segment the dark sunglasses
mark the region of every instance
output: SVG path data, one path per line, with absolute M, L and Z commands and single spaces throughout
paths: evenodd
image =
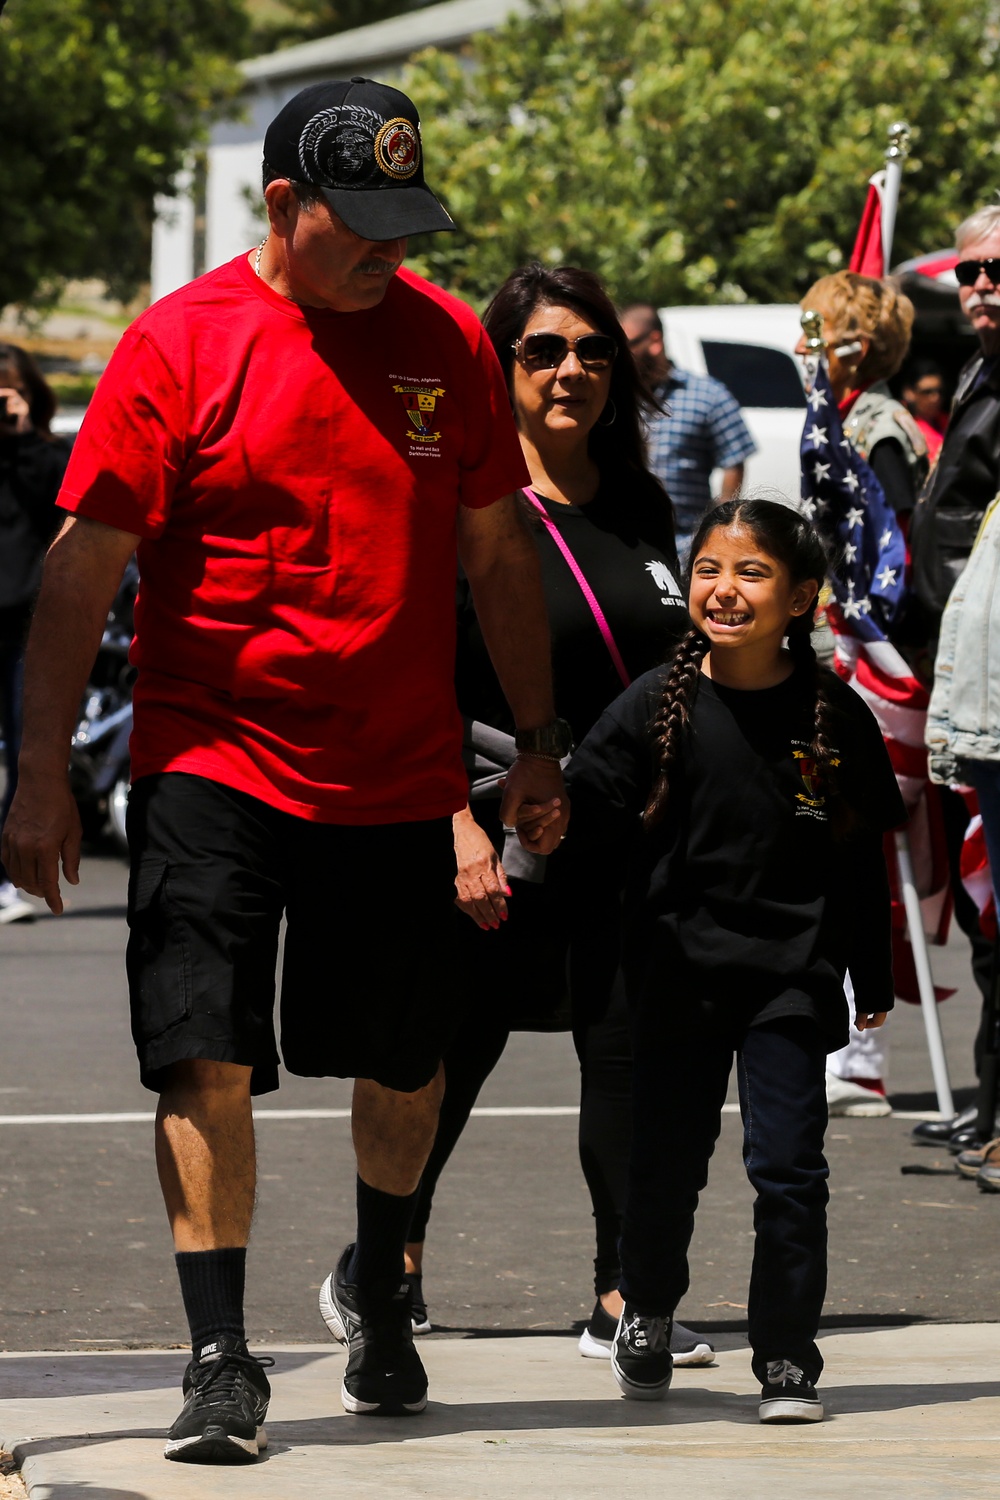
M 991 257 L 981 260 L 959 260 L 954 269 L 957 281 L 962 286 L 973 286 L 981 273 L 985 274 L 994 287 L 1000 284 L 1000 258 Z
M 585 335 L 571 341 L 558 333 L 531 333 L 526 338 L 515 340 L 512 346 L 526 368 L 534 370 L 553 369 L 561 365 L 570 349 L 574 351 L 581 365 L 590 370 L 602 370 L 611 366 L 618 352 L 616 342 L 609 336 L 597 333 Z

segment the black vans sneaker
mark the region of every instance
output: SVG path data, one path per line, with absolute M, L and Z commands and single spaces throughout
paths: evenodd
M 638 1313 L 626 1302 L 618 1324 L 611 1351 L 611 1362 L 615 1380 L 624 1397 L 635 1400 L 658 1400 L 664 1397 L 671 1382 L 673 1360 L 670 1352 L 671 1318 L 667 1316 L 648 1317 Z
M 802 1369 L 787 1360 L 767 1362 L 767 1381 L 762 1385 L 758 1419 L 763 1422 L 808 1422 L 821 1421 L 825 1415 L 816 1387 L 806 1378 Z
M 604 1307 L 601 1300 L 597 1298 L 591 1317 L 578 1342 L 579 1353 L 586 1358 L 610 1359 L 612 1347 L 617 1329 L 617 1320 Z M 687 1328 L 675 1320 L 672 1324 L 670 1346 L 673 1368 L 710 1365 L 714 1362 L 714 1346 L 706 1336 Z
M 163 1456 L 171 1460 L 195 1463 L 243 1464 L 252 1462 L 268 1444 L 263 1426 L 271 1391 L 263 1369 L 275 1363 L 269 1356 L 257 1357 L 250 1354 L 244 1341 L 230 1335 L 220 1335 L 215 1341 L 202 1347 L 185 1371 L 182 1388 L 185 1399 L 183 1409 L 169 1432 Z
M 323 1283 L 319 1299 L 321 1315 L 333 1336 L 348 1346 L 349 1355 L 340 1398 L 346 1411 L 353 1414 L 414 1413 L 424 1410 L 427 1403 L 427 1377 L 413 1343 L 410 1290 L 405 1280 L 390 1297 L 376 1298 L 346 1281 L 345 1271 L 354 1247 L 347 1246 L 337 1265 Z

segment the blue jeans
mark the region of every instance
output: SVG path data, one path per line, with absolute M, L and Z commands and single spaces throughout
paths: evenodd
M 979 760 L 964 760 L 961 766 L 962 773 L 976 790 L 982 821 L 997 908 L 1000 912 L 1000 811 L 1000 762 Z
M 674 1004 L 652 1015 L 646 1007 L 634 1019 L 633 1139 L 628 1194 L 621 1241 L 622 1296 L 647 1316 L 672 1313 L 689 1287 L 688 1252 L 699 1194 L 707 1182 L 709 1160 L 719 1134 L 729 1074 L 735 1055 L 744 1128 L 743 1164 L 757 1195 L 754 1207 L 755 1246 L 748 1302 L 748 1321 L 754 1373 L 763 1382 L 769 1360 L 790 1359 L 815 1383 L 824 1365 L 815 1340 L 826 1289 L 828 1170 L 822 1146 L 826 1123 L 825 1062 L 828 1040 L 808 1017 L 788 1017 L 755 1027 L 700 1019 L 692 1007 Z

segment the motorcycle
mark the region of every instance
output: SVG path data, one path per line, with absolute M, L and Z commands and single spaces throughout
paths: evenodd
M 129 563 L 110 609 L 97 656 L 82 701 L 80 715 L 72 740 L 69 766 L 70 784 L 79 809 L 85 838 L 95 842 L 107 833 L 120 850 L 127 853 L 125 819 L 130 779 L 129 739 L 132 727 L 132 687 L 136 672 L 127 659 L 134 633 L 133 616 L 139 577 L 134 557 Z

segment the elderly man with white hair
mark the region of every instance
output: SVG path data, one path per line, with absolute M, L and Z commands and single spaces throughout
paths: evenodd
M 949 424 L 940 455 L 914 513 L 910 535 L 914 587 L 919 600 L 931 661 L 937 649 L 942 614 L 954 584 L 965 568 L 987 509 L 1000 489 L 1000 207 L 999 203 L 980 208 L 960 225 L 955 238 L 959 258 L 956 268 L 961 306 L 976 333 L 980 347 L 960 373 Z M 988 1002 L 992 948 L 979 929 L 978 916 L 956 877 L 952 879 L 956 917 L 973 944 L 973 975 Z M 925 1122 L 914 1129 L 914 1138 L 933 1145 L 946 1139 L 952 1151 L 979 1145 L 975 1127 L 976 1104 L 951 1121 Z M 942 806 L 946 819 L 950 863 L 955 871 L 967 816 L 958 795 L 942 787 Z M 977 1071 L 985 1037 L 983 1024 L 976 1042 Z

